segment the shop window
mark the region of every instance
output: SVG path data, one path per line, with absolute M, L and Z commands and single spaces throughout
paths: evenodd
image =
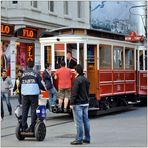
M 100 44 L 99 49 L 99 58 L 100 68 L 105 69 L 109 68 L 110 70 L 111 68 L 111 46 L 107 45 Z
M 74 69 L 77 63 L 77 44 L 67 44 L 67 67 L 73 69 Z
M 125 68 L 128 69 L 134 69 L 134 49 L 129 48 L 125 48 Z
M 123 68 L 123 48 L 121 47 L 113 47 L 113 65 L 114 69 L 119 69 Z
M 55 44 L 54 50 L 55 52 L 55 69 L 61 68 L 60 67 L 61 61 L 65 61 L 65 57 L 64 48 L 64 44 Z
M 1 68 L 7 70 L 7 74 L 10 75 L 10 64 L 11 56 L 10 45 L 10 41 L 6 40 L 2 40 L 4 41 L 1 41 L 1 47 L 2 51 L 1 56 Z
M 27 62 L 29 61 L 33 61 L 34 63 L 34 43 L 27 43 L 17 42 L 16 45 L 16 71 L 19 69 L 25 70 L 27 66 Z

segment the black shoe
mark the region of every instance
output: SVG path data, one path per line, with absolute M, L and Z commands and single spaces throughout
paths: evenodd
M 68 112 L 67 108 L 64 108 L 64 111 L 65 113 Z
M 83 142 L 83 143 L 88 144 L 90 144 L 90 141 L 84 139 Z
M 81 141 L 73 140 L 75 141 L 73 141 L 69 144 L 74 145 L 80 145 L 84 143 Z

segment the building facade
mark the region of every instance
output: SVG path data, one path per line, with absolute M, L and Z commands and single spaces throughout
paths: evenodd
M 39 38 L 42 33 L 49 30 L 58 28 L 63 27 L 83 27 L 90 28 L 90 16 L 89 12 L 90 2 L 88 1 L 1 1 L 1 46 L 2 50 L 1 57 L 1 68 L 7 69 L 8 75 L 11 77 L 13 84 L 16 77 L 16 73 L 18 69 L 26 69 L 26 64 L 28 60 L 33 60 L 36 69 L 39 69 L 40 65 L 40 49 Z

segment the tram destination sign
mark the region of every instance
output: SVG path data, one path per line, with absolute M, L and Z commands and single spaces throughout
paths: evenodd
M 144 40 L 144 36 L 138 36 L 135 32 L 131 32 L 129 36 L 125 36 L 125 41 L 136 42 L 143 42 Z
M 14 36 L 14 25 L 6 24 L 2 23 L 1 26 L 1 34 L 3 35 L 10 36 Z

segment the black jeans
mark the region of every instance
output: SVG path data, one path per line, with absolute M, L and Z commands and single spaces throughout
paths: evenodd
M 38 106 L 38 95 L 25 95 L 27 96 L 22 96 L 22 125 L 23 129 L 26 129 L 27 127 L 27 121 L 29 109 L 31 106 L 31 123 L 30 127 L 33 131 L 34 129 L 34 128 L 36 121 L 37 117 L 36 112 L 36 110 Z

